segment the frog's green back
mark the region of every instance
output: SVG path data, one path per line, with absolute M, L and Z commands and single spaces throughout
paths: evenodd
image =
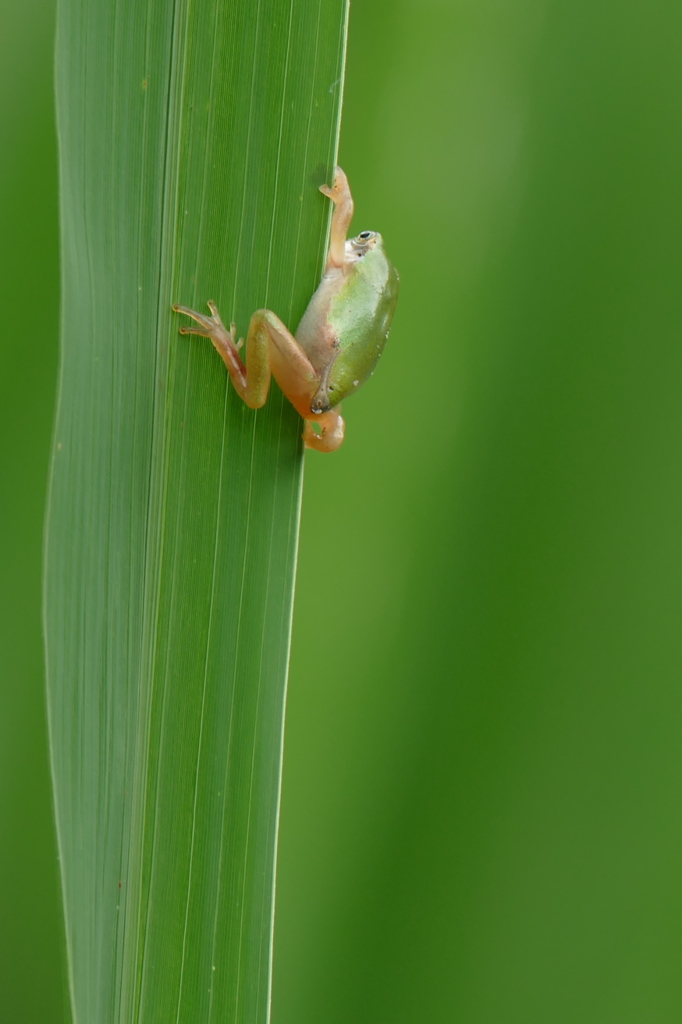
M 398 296 L 398 273 L 386 256 L 381 236 L 377 235 L 377 244 L 355 264 L 348 285 L 331 301 L 329 321 L 337 336 L 340 351 L 333 364 L 328 377 L 328 394 L 330 407 L 337 405 L 341 400 L 354 392 L 371 374 L 382 352 L 387 339 Z

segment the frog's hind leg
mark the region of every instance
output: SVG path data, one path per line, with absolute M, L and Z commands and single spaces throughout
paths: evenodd
M 310 415 L 310 403 L 319 386 L 319 380 L 303 349 L 279 318 L 268 309 L 257 310 L 252 316 L 246 341 L 246 366 L 242 360 L 239 351 L 243 344 L 242 340 L 235 342 L 235 324 L 231 325 L 229 330 L 223 325 L 215 303 L 208 302 L 212 315 L 209 317 L 183 306 L 174 305 L 172 309 L 193 318 L 199 326 L 179 328 L 182 334 L 197 334 L 209 338 L 223 359 L 236 390 L 244 402 L 253 409 L 264 406 L 268 394 L 271 376 L 274 375 L 283 392 L 302 416 Z
M 303 437 L 306 447 L 322 452 L 331 452 L 337 450 L 344 441 L 345 424 L 339 410 L 335 409 L 328 412 L 306 419 Z M 319 432 L 315 431 L 315 427 L 319 427 Z

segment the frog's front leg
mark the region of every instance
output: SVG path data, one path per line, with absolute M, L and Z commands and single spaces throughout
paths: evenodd
M 332 219 L 330 239 L 330 247 L 325 270 L 325 274 L 334 269 L 342 269 L 346 267 L 345 245 L 349 227 L 353 217 L 354 205 L 347 178 L 341 167 L 336 167 L 333 186 L 322 185 L 319 190 L 334 202 L 335 207 Z

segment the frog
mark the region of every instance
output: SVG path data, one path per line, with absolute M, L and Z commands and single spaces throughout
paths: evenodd
M 242 359 L 243 338 L 237 339 L 235 322 L 225 327 L 214 300 L 207 303 L 211 316 L 175 303 L 171 309 L 192 319 L 197 326 L 180 326 L 180 334 L 207 337 L 222 357 L 236 392 L 249 408 L 258 409 L 265 404 L 273 375 L 284 395 L 304 420 L 303 440 L 306 448 L 326 453 L 338 450 L 344 440 L 345 426 L 341 413 L 341 402 L 354 393 L 372 374 L 387 341 L 398 296 L 399 276 L 386 254 L 382 235 L 366 229 L 353 238 L 347 238 L 355 207 L 346 174 L 336 166 L 332 185 L 320 185 L 320 191 L 334 203 L 329 247 L 322 278 L 293 335 L 278 316 L 269 309 L 258 309 L 252 314 L 245 343 L 246 363 Z

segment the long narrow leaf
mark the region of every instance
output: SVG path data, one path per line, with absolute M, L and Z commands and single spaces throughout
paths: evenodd
M 178 337 L 172 301 L 203 307 L 209 297 L 244 333 L 252 310 L 268 305 L 294 328 L 321 271 L 329 210 L 316 186 L 330 179 L 336 155 L 345 40 L 346 0 L 116 0 L 60 0 L 57 63 L 63 270 L 62 363 L 47 535 L 45 615 L 50 733 L 73 1011 L 76 1024 L 266 1022 L 269 1010 L 274 867 L 281 764 L 282 729 L 302 472 L 301 422 L 274 386 L 265 410 L 249 411 L 231 389 L 223 365 L 205 339 Z

